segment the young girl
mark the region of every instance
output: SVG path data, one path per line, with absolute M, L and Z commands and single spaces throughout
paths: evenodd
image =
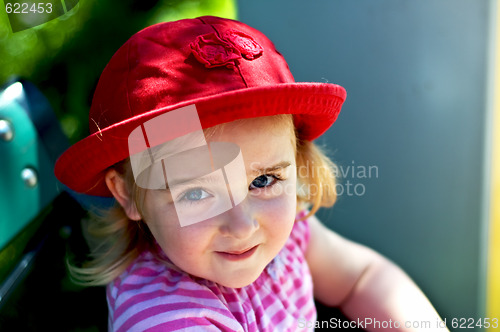
M 92 225 L 93 234 L 101 241 L 93 253 L 93 260 L 81 268 L 72 267 L 73 274 L 88 285 L 107 285 L 110 330 L 123 331 L 220 331 L 284 331 L 311 330 L 326 322 L 316 322 L 314 298 L 330 306 L 339 307 L 352 320 L 351 325 L 368 330 L 413 330 L 414 322 L 429 321 L 429 330 L 440 330 L 442 322 L 430 303 L 418 288 L 398 267 L 371 250 L 342 238 L 321 224 L 313 214 L 322 206 L 332 206 L 335 200 L 333 164 L 312 141 L 326 131 L 335 121 L 346 96 L 345 90 L 338 85 L 322 83 L 295 83 L 283 57 L 262 33 L 240 22 L 214 17 L 201 17 L 155 25 L 138 32 L 117 51 L 103 72 L 95 92 L 89 117 L 91 135 L 72 146 L 58 160 L 55 170 L 57 177 L 71 189 L 91 195 L 115 197 L 117 205 Z

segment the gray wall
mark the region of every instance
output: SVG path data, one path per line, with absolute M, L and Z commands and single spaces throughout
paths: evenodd
M 319 142 L 325 145 L 330 155 L 344 172 L 356 170 L 354 175 L 350 172 L 342 181 L 344 192 L 333 209 L 320 211 L 319 216 L 328 226 L 343 235 L 376 249 L 404 268 L 426 293 L 444 318 L 482 316 L 483 291 L 482 262 L 485 243 L 481 240 L 482 214 L 484 125 L 486 117 L 486 103 L 490 2 L 485 0 L 324 0 L 305 1 L 293 0 L 253 1 L 239 0 L 239 19 L 267 34 L 286 58 L 297 81 L 321 81 L 341 84 L 348 91 L 348 97 L 339 119 Z M 357 172 L 374 165 L 370 179 Z

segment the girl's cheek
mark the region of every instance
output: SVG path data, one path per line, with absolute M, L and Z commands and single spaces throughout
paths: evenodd
M 296 183 L 295 179 L 288 179 L 278 183 L 272 187 L 272 191 L 263 195 L 264 199 L 263 200 L 269 202 L 270 208 L 278 213 L 286 215 L 295 213 L 296 206 L 297 202 L 297 198 Z
M 289 219 L 291 216 L 293 221 L 295 215 L 297 202 L 296 195 L 295 191 L 289 190 L 292 192 L 286 192 L 284 191 L 279 195 L 274 196 L 270 199 L 263 199 L 257 200 L 258 207 L 262 213 L 275 219 L 276 220 Z

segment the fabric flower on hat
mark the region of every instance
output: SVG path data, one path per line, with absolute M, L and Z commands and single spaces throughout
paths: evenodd
M 224 66 L 231 68 L 235 65 L 234 61 L 241 59 L 241 52 L 231 44 L 221 39 L 214 33 L 211 33 L 199 36 L 190 45 L 192 52 L 198 61 L 205 65 L 205 67 L 210 68 Z
M 233 44 L 241 53 L 244 58 L 248 60 L 253 60 L 259 57 L 263 52 L 263 48 L 250 36 L 240 31 L 232 29 L 227 31 L 224 35 L 224 39 Z
M 240 31 L 231 29 L 227 31 L 224 35 L 224 39 L 234 45 L 245 59 L 250 60 L 258 59 L 257 58 L 262 55 L 263 50 L 261 46 L 250 36 Z
M 216 33 L 211 33 L 199 36 L 190 45 L 192 52 L 197 60 L 203 64 L 208 68 L 223 66 L 230 68 L 234 67 L 237 60 L 244 58 L 248 60 L 253 60 L 259 57 L 263 52 L 263 48 L 250 36 L 240 31 L 232 29 L 225 32 L 221 39 Z

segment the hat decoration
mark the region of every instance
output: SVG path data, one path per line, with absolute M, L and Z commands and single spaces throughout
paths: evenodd
M 253 60 L 262 55 L 263 49 L 252 37 L 238 30 L 230 29 L 220 38 L 217 33 L 211 33 L 198 36 L 190 45 L 193 54 L 198 61 L 205 65 L 206 68 L 210 68 L 222 66 L 229 68 L 233 68 L 238 60 L 242 58 L 249 60 Z

